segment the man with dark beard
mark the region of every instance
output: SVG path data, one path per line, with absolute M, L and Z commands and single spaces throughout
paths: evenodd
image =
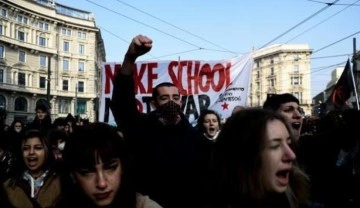
M 165 208 L 182 207 L 200 207 L 203 202 L 203 195 L 207 192 L 204 189 L 208 162 L 206 157 L 205 148 L 200 132 L 195 129 L 189 122 L 181 111 L 181 96 L 178 89 L 174 84 L 166 82 L 158 85 L 153 89 L 152 95 L 151 106 L 155 110 L 147 114 L 139 112 L 136 104 L 133 75 L 135 67 L 135 59 L 151 50 L 152 44 L 152 40 L 146 36 L 138 35 L 132 41 L 124 58 L 122 66 L 115 78 L 112 97 L 111 109 L 117 124 L 124 136 L 130 147 L 134 162 L 134 170 L 135 182 L 140 193 L 147 195 Z

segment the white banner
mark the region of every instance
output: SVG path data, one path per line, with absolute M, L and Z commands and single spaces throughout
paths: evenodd
M 217 111 L 223 120 L 229 117 L 234 107 L 238 105 L 245 106 L 248 95 L 252 69 L 253 65 L 253 58 L 251 53 L 243 56 L 239 56 L 228 60 L 210 61 L 185 60 L 173 61 L 167 61 L 137 62 L 134 75 L 135 87 L 135 94 L 139 111 L 146 113 L 151 111 L 150 101 L 153 89 L 158 84 L 164 82 L 172 82 L 178 87 L 182 98 L 183 104 L 182 108 L 185 115 L 193 125 L 194 125 L 202 110 L 207 109 L 211 109 Z M 99 121 L 111 124 L 116 126 L 110 107 L 110 103 L 112 95 L 113 81 L 116 71 L 121 68 L 121 63 L 111 63 L 107 62 L 102 65 L 102 94 L 100 104 L 100 110 Z

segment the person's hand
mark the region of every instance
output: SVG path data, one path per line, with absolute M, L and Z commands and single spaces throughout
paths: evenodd
M 150 51 L 152 47 L 152 40 L 146 36 L 142 35 L 138 35 L 132 39 L 132 41 L 129 46 L 128 50 L 126 54 L 127 58 L 131 58 L 134 62 L 136 58 Z

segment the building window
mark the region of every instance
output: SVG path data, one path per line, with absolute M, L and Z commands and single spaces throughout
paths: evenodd
M 4 96 L 2 95 L 0 95 L 0 108 L 6 109 L 6 100 Z
M 63 61 L 63 71 L 69 71 L 69 60 L 65 59 Z
M 25 59 L 26 55 L 25 51 L 19 51 L 19 61 L 21 62 L 25 62 Z
M 259 79 L 260 77 L 260 71 L 257 71 L 256 78 Z
M 80 55 L 84 55 L 85 53 L 85 45 L 81 44 L 79 44 L 79 53 Z
M 27 110 L 27 100 L 23 97 L 19 97 L 17 98 L 16 98 L 15 102 L 15 106 L 14 110 L 17 111 L 21 111 L 26 112 Z
M 78 92 L 84 92 L 84 82 L 83 81 L 79 81 L 78 84 Z
M 26 84 L 25 77 L 25 73 L 19 72 L 18 75 L 18 85 L 25 86 Z
M 79 10 L 75 10 L 72 8 L 66 7 L 68 6 L 63 6 L 59 4 L 60 5 L 56 5 L 55 9 L 57 13 L 66 15 L 67 16 L 75 17 L 76 18 L 85 20 L 89 20 L 91 17 L 91 15 L 87 12 Z M 46 1 L 47 0 L 44 0 L 41 1 Z
M 69 52 L 70 48 L 69 50 L 69 42 L 65 41 L 63 43 L 63 51 L 65 52 Z
M 300 57 L 299 58 L 299 54 L 295 54 L 294 57 L 294 61 L 299 61 Z
M 22 15 L 17 15 L 17 21 L 20 23 L 27 24 L 28 22 L 28 18 Z
M 64 113 L 62 114 L 69 113 L 70 111 L 70 102 L 71 104 L 70 100 L 64 99 L 60 99 L 59 102 L 59 113 Z
M 84 100 L 77 100 L 77 106 L 76 104 L 77 108 L 77 114 L 86 114 L 86 101 Z
M 39 87 L 41 88 L 45 88 L 46 86 L 46 77 L 42 77 L 41 75 L 39 82 Z
M 0 58 L 4 58 L 5 50 L 4 46 L 2 45 L 0 45 Z
M 275 79 L 270 79 L 269 82 L 270 82 L 270 86 L 273 87 L 275 86 Z
M 71 30 L 70 29 L 62 28 L 61 32 L 63 36 L 64 35 L 67 36 L 71 36 Z
M 64 91 L 68 91 L 68 80 L 63 80 L 62 85 L 62 90 Z
M 0 35 L 3 35 L 3 25 L 0 25 Z
M 270 60 L 270 64 L 274 64 L 274 59 L 272 57 Z
M 0 69 L 0 83 L 4 83 L 4 69 Z
M 2 7 L 1 14 L 4 18 L 5 17 L 7 16 L 7 10 L 3 8 Z
M 79 68 L 79 72 L 84 72 L 85 68 L 85 65 L 83 61 L 79 61 L 78 64 Z
M 44 22 L 40 22 L 42 21 L 38 22 L 38 28 L 42 30 L 48 31 L 49 29 L 49 24 Z
M 87 34 L 85 33 L 87 32 L 83 32 L 79 31 L 78 34 L 78 38 L 82 39 L 86 39 Z
M 272 66 L 270 69 L 270 75 L 274 75 L 274 68 Z
M 293 92 L 293 95 L 298 99 L 301 104 L 302 102 L 302 92 Z
M 44 46 L 45 48 L 46 44 L 46 39 L 43 37 L 39 37 L 39 44 L 40 46 Z
M 256 67 L 259 68 L 260 66 L 260 61 L 256 61 Z
M 296 77 L 298 76 L 294 77 L 291 77 L 291 85 L 301 85 L 302 83 L 301 77 Z
M 256 90 L 260 90 L 260 82 L 256 82 Z
M 25 32 L 22 31 L 18 31 L 18 40 L 21 41 L 25 41 Z
M 294 65 L 293 70 L 294 73 L 299 73 L 299 65 Z
M 44 55 L 39 55 L 40 67 L 46 67 L 46 65 L 47 57 Z

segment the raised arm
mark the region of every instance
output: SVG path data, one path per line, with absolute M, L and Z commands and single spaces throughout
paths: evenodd
M 137 109 L 136 103 L 134 86 L 133 73 L 135 69 L 135 62 L 138 57 L 146 53 L 151 50 L 152 44 L 152 40 L 146 36 L 138 35 L 132 39 L 127 52 L 124 57 L 124 60 L 122 64 L 122 67 L 119 72 L 116 76 L 113 83 L 113 91 L 111 103 L 111 109 L 117 125 L 125 128 L 134 123 L 139 116 L 140 113 Z
M 125 75 L 131 75 L 133 74 L 135 61 L 138 57 L 146 53 L 151 50 L 152 46 L 152 40 L 146 36 L 141 35 L 137 35 L 139 36 L 134 37 L 132 41 L 129 46 L 127 53 L 125 55 L 121 71 L 119 72 Z

